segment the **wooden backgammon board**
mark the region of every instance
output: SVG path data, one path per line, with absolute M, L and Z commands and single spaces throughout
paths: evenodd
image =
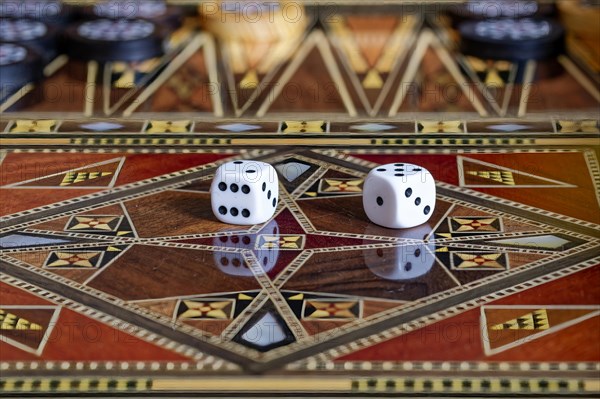
M 569 1 L 365 2 L 348 0 L 331 2 L 67 2 L 0 2 L 0 74 L 2 79 L 0 111 L 0 395 L 5 396 L 313 396 L 595 396 L 600 394 L 600 215 L 599 195 L 600 93 L 599 7 L 594 1 Z M 386 229 L 369 222 L 362 207 L 363 178 L 376 166 L 399 161 L 424 166 L 436 180 L 436 206 L 429 222 L 410 229 Z M 274 217 L 264 224 L 246 226 L 223 224 L 212 214 L 209 188 L 216 168 L 225 161 L 253 159 L 271 163 L 279 174 L 279 196 Z

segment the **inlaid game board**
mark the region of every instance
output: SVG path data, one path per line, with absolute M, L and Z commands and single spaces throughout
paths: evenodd
M 263 43 L 226 41 L 188 24 L 170 36 L 169 51 L 145 64 L 80 62 L 61 54 L 46 66 L 43 79 L 4 99 L 0 121 L 0 266 L 0 393 L 4 395 L 127 395 L 148 397 L 170 395 L 305 395 L 594 396 L 600 392 L 600 253 L 599 80 L 593 52 L 569 35 L 567 50 L 550 61 L 492 62 L 461 53 L 455 43 L 457 33 L 441 5 L 365 4 L 306 4 L 306 25 L 297 41 Z M 428 169 L 437 183 L 436 211 L 427 223 L 410 229 L 385 229 L 369 222 L 362 208 L 363 181 L 372 167 L 393 162 L 415 163 Z M 221 224 L 211 212 L 209 187 L 217 166 L 238 158 L 268 161 L 279 172 L 280 194 L 274 218 L 264 224 L 244 226 Z M 187 4 L 187 19 L 195 20 L 196 2 Z M 405 261 L 407 255 L 421 263 L 417 272 Z

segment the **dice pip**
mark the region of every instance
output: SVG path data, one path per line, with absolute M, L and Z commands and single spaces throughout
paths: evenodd
M 263 223 L 273 216 L 278 200 L 278 179 L 276 171 L 270 164 L 252 160 L 239 160 L 223 164 L 217 170 L 211 185 L 211 204 L 214 215 L 222 222 L 231 224 L 248 225 Z
M 389 228 L 410 228 L 426 222 L 431 216 L 435 208 L 436 194 L 435 181 L 428 170 L 420 166 L 407 163 L 394 163 L 380 166 L 371 170 L 365 180 L 363 187 L 363 207 L 368 218 L 374 223 Z

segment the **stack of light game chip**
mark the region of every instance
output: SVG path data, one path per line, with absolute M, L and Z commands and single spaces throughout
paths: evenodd
M 237 0 L 235 1 L 204 1 L 199 4 L 199 12 L 201 20 L 201 26 L 206 30 L 212 33 L 221 40 L 234 40 L 264 42 L 272 42 L 284 40 L 295 40 L 305 33 L 308 20 L 304 6 L 300 2 L 292 1 L 284 1 L 262 2 Z

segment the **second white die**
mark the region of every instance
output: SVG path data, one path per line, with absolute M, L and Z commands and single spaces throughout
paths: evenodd
M 273 216 L 278 200 L 278 179 L 276 171 L 270 164 L 258 161 L 248 160 L 243 161 L 239 160 L 226 163 L 220 166 L 217 170 L 211 185 L 211 204 L 214 215 L 221 221 L 225 223 L 246 225 L 263 223 Z
M 394 163 L 380 166 L 371 170 L 365 180 L 363 187 L 363 205 L 366 215 L 373 223 L 390 228 L 410 228 L 426 222 L 431 216 L 435 208 L 436 194 L 435 181 L 428 170 L 420 166 L 407 163 Z

